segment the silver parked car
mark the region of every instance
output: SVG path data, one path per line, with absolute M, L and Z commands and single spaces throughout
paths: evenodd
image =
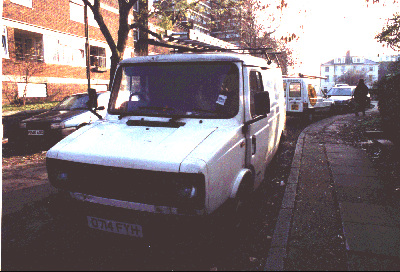
M 344 110 L 349 111 L 353 109 L 354 107 L 354 101 L 353 97 L 356 86 L 342 86 L 338 87 L 334 87 L 329 90 L 327 94 L 328 99 L 332 101 L 333 103 L 333 108 L 337 110 Z

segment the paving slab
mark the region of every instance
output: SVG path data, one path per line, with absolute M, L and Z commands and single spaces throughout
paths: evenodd
M 334 177 L 337 175 L 357 176 L 368 177 L 377 177 L 378 175 L 374 168 L 364 166 L 360 167 L 348 165 L 341 165 L 343 166 L 337 165 L 333 165 L 331 168 L 332 173 Z
M 346 238 L 346 249 L 353 251 L 364 252 L 376 254 L 381 254 L 391 256 L 400 257 L 400 229 L 395 227 L 390 227 L 378 225 L 366 225 L 358 223 L 348 222 L 343 222 L 343 228 L 344 234 Z
M 389 226 L 393 227 L 400 226 L 400 208 L 380 205 L 370 204 L 364 202 L 360 203 L 343 202 L 339 203 L 341 216 L 343 222 L 349 222 L 373 225 Z
M 392 257 L 383 255 L 373 254 L 361 252 L 355 252 L 349 251 L 347 255 L 348 255 L 348 265 L 349 271 L 400 271 L 400 258 Z

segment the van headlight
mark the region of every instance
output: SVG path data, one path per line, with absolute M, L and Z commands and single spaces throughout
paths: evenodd
M 51 129 L 61 129 L 65 128 L 65 123 L 61 122 L 59 123 L 51 123 L 50 126 Z
M 61 181 L 61 182 L 69 180 L 68 179 L 68 174 L 65 172 L 61 172 L 57 174 L 56 179 L 57 181 Z
M 181 197 L 188 198 L 193 198 L 197 196 L 197 188 L 194 186 L 187 186 L 189 187 L 184 187 L 179 190 L 178 193 Z

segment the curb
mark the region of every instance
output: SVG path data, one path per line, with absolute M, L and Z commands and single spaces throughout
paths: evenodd
M 340 119 L 341 119 L 335 117 L 324 119 L 305 128 L 300 134 L 298 138 L 291 166 L 291 168 L 282 202 L 281 208 L 279 213 L 272 240 L 266 263 L 264 267 L 264 271 L 284 271 L 284 266 L 287 255 L 287 249 L 294 208 L 295 204 L 301 160 L 303 150 L 304 140 L 307 132 L 321 122 L 326 122 L 331 124 Z
M 291 168 L 286 187 L 281 207 L 276 224 L 270 248 L 264 271 L 284 271 L 284 262 L 287 255 L 287 246 L 295 201 L 301 160 L 305 134 L 309 127 L 306 127 L 300 134 L 298 138 L 292 162 Z

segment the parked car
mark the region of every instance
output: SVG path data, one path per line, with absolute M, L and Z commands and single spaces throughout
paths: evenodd
M 334 109 L 340 111 L 350 111 L 354 109 L 354 101 L 353 97 L 356 86 L 343 86 L 339 87 L 333 87 L 327 94 L 328 98 L 333 102 Z
M 222 53 L 206 53 L 202 54 L 177 54 L 137 57 L 124 60 L 118 65 L 107 115 L 103 122 L 98 121 L 65 138 L 47 152 L 47 169 L 50 183 L 64 193 L 66 200 L 52 206 L 71 216 L 70 223 L 88 227 L 95 231 L 102 231 L 142 238 L 176 239 L 173 233 L 185 236 L 189 233 L 196 234 L 218 222 L 232 227 L 248 212 L 242 204 L 264 180 L 266 168 L 276 153 L 285 128 L 286 116 L 281 69 L 273 66 L 264 59 L 242 54 Z M 214 214 L 228 215 L 221 217 Z
M 88 93 L 82 93 L 65 97 L 59 104 L 50 110 L 40 114 L 24 120 L 20 121 L 19 141 L 29 144 L 34 143 L 54 144 L 60 140 L 78 129 L 99 119 L 96 115 L 89 111 L 87 104 L 89 97 Z M 104 118 L 110 95 L 110 92 L 98 93 L 98 107 L 102 109 L 97 112 Z
M 333 102 L 326 98 L 320 87 L 320 77 L 302 75 L 298 77 L 296 76 L 283 76 L 284 85 L 284 93 L 286 100 L 286 107 L 287 115 L 298 116 L 305 118 L 308 121 L 312 121 L 314 115 L 320 113 L 326 113 L 330 111 Z

